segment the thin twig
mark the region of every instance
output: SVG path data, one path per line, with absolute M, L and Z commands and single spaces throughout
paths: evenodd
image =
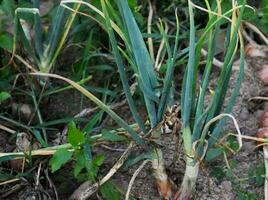
M 5 185 L 11 183 L 16 182 L 20 180 L 19 178 L 13 178 L 15 179 L 11 179 L 3 182 L 0 182 L 0 186 Z
M 138 168 L 134 173 L 129 183 L 126 195 L 125 200 L 129 200 L 130 192 L 135 180 L 137 176 L 144 167 L 149 161 L 150 160 L 145 160 Z
M 257 97 L 253 97 L 248 100 L 248 101 L 257 100 L 263 100 L 267 101 L 268 99 L 268 97 L 256 96 Z
M 245 39 L 253 46 L 258 46 L 258 45 L 248 34 L 244 29 L 242 32 L 242 33 Z
M 23 157 L 28 154 L 28 156 L 31 152 L 31 156 L 48 156 L 53 155 L 56 151 L 57 149 L 64 148 L 71 148 L 71 145 L 72 144 L 65 144 L 61 145 L 45 148 L 31 151 L 21 152 L 4 153 L 0 153 L 0 158 L 3 157 L 7 156 L 11 156 L 10 160 L 18 159 L 22 159 L 20 158 Z M 71 151 L 73 149 L 70 149 L 70 150 Z
M 208 148 L 208 141 L 206 140 L 204 140 L 205 144 L 204 143 L 203 153 L 198 159 L 199 161 L 197 162 L 200 162 L 201 164 L 201 162 L 204 158 L 206 155 Z M 193 143 L 192 147 L 193 146 L 192 148 L 195 155 L 197 155 L 196 151 L 196 147 L 197 145 L 200 141 L 201 140 L 197 140 Z
M 213 65 L 215 65 L 217 67 L 222 68 L 224 64 L 224 63 L 214 57 L 213 60 Z M 203 56 L 207 56 L 208 54 L 208 52 L 204 49 L 202 47 L 201 52 Z
M 243 139 L 259 142 L 263 142 L 263 143 L 267 142 L 267 139 L 254 137 L 253 136 L 241 135 L 239 136 L 242 140 Z M 224 139 L 230 136 L 233 136 L 238 137 L 238 135 L 238 134 L 229 133 L 223 137 Z
M 5 131 L 11 134 L 15 134 L 17 132 L 7 127 L 0 124 L 0 129 Z
M 236 120 L 233 116 L 233 115 L 225 113 L 221 114 L 211 119 L 205 126 L 202 133 L 201 137 L 204 137 L 205 135 L 205 131 L 215 122 L 225 117 L 227 117 L 231 118 L 233 122 L 237 132 L 236 136 L 235 134 L 232 134 L 237 137 L 238 145 L 239 143 L 239 148 L 236 150 L 239 151 L 242 147 L 242 137 L 243 139 L 241 132 L 239 128 L 239 126 Z
M 52 187 L 54 191 L 56 199 L 57 200 L 59 199 L 58 196 L 57 190 L 54 184 L 50 178 L 48 174 L 48 169 L 45 169 L 44 171 L 47 179 L 50 185 L 50 187 Z
M 104 144 L 99 145 L 103 148 L 107 149 L 111 151 L 125 152 L 124 151 L 126 150 L 122 149 L 114 148 L 108 146 Z
M 35 189 L 37 189 L 40 183 L 40 176 L 42 165 L 41 161 L 39 164 L 39 166 L 37 172 L 36 178 Z
M 268 38 L 254 25 L 250 23 L 247 22 L 243 23 L 249 28 L 252 30 L 261 37 L 261 38 L 266 44 L 267 46 L 268 44 Z
M 33 72 L 38 72 L 35 68 L 31 66 L 28 62 L 18 55 L 15 55 L 16 58 L 29 69 Z
M 193 5 L 192 6 L 198 9 L 207 13 L 209 13 L 218 17 L 224 18 L 225 19 L 229 21 L 230 22 L 232 22 L 232 19 L 231 19 L 225 15 L 220 14 L 207 9 L 202 7 L 195 4 L 191 1 L 189 2 Z M 237 10 L 243 6 L 241 5 L 237 6 L 232 6 L 234 7 L 230 10 L 228 11 L 233 11 Z M 254 11 L 256 10 L 252 7 L 248 5 L 244 6 L 251 9 Z

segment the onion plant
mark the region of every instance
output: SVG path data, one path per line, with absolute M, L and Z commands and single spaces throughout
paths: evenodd
M 177 21 L 176 25 L 177 29 L 174 43 L 171 47 L 168 37 L 164 31 L 164 27 L 160 21 L 160 32 L 165 43 L 168 54 L 165 64 L 166 64 L 167 68 L 164 78 L 159 77 L 154 70 L 154 64 L 148 50 L 140 30 L 129 6 L 127 1 L 123 0 L 117 0 L 115 1 L 117 9 L 106 0 L 101 0 L 101 6 L 102 10 L 98 9 L 91 4 L 79 1 L 67 0 L 61 3 L 66 6 L 67 3 L 82 3 L 98 13 L 101 18 L 95 18 L 103 28 L 107 31 L 112 50 L 126 97 L 132 115 L 135 121 L 138 125 L 140 129 L 140 135 L 144 137 L 150 134 L 157 140 L 161 134 L 161 128 L 156 128 L 158 124 L 164 120 L 164 114 L 168 105 L 171 101 L 171 93 L 173 88 L 172 83 L 175 60 L 177 55 L 179 30 L 179 23 L 177 15 L 176 17 Z M 156 179 L 159 191 L 164 198 L 171 198 L 171 184 L 165 171 L 163 156 L 161 149 L 156 147 L 153 145 L 149 145 L 149 147 L 145 150 L 150 151 L 153 171 Z M 129 66 L 132 74 L 136 77 L 137 87 L 142 94 L 144 100 L 149 122 L 149 126 L 146 125 L 146 121 L 142 120 L 137 110 L 138 106 L 136 105 L 132 96 L 131 88 L 129 84 L 127 75 L 132 76 L 126 73 Z M 123 48 L 120 42 L 124 43 Z
M 53 25 L 49 29 L 48 38 L 46 35 L 42 28 L 41 18 L 39 10 L 40 6 L 39 0 L 33 0 L 33 8 L 20 8 L 20 7 L 15 10 L 14 21 L 14 28 L 13 55 L 15 55 L 16 47 L 19 41 L 23 46 L 23 48 L 27 54 L 28 58 L 37 69 L 34 69 L 43 72 L 49 73 L 63 47 L 67 37 L 76 15 L 76 12 L 66 12 L 66 9 L 61 6 L 58 6 L 56 14 L 53 18 Z M 33 22 L 34 31 L 33 32 L 33 40 L 32 38 L 31 31 L 30 27 L 25 25 L 25 24 Z M 73 8 L 74 10 L 78 10 L 81 4 L 76 4 Z
M 136 122 L 139 126 L 143 134 L 147 134 L 149 130 L 153 130 L 151 135 L 157 138 L 161 135 L 161 130 L 156 128 L 158 124 L 164 120 L 164 115 L 166 108 L 170 102 L 171 97 L 173 73 L 178 44 L 179 27 L 178 18 L 177 19 L 177 29 L 175 43 L 172 50 L 167 37 L 162 26 L 161 26 L 160 31 L 165 42 L 168 53 L 168 57 L 165 64 L 167 64 L 167 70 L 163 82 L 163 87 L 159 87 L 160 83 L 159 79 L 160 79 L 154 71 L 153 62 L 146 46 L 140 30 L 126 0 L 117 0 L 116 2 L 122 21 L 121 26 L 122 32 L 124 35 L 128 62 L 133 68 L 133 72 L 136 76 L 139 90 L 141 91 L 144 99 L 150 125 L 149 127 L 145 127 L 144 123 L 138 115 L 137 108 L 131 95 L 130 87 L 128 83 L 122 56 L 121 56 L 120 51 L 122 51 L 119 46 L 110 21 L 112 18 L 113 11 L 108 1 L 102 0 L 101 2 L 106 24 L 106 29 L 108 33 L 113 53 L 115 57 L 121 80 L 131 112 Z M 172 194 L 171 191 L 171 185 L 165 170 L 163 157 L 161 149 L 156 147 L 152 147 L 152 166 L 160 194 L 165 198 L 170 198 Z
M 232 9 L 223 14 L 220 1 L 215 1 L 212 7 L 206 0 L 207 9 L 202 9 L 208 11 L 209 19 L 207 25 L 203 30 L 201 37 L 197 40 L 195 36 L 194 13 L 192 1 L 188 0 L 190 23 L 190 38 L 188 63 L 184 77 L 181 98 L 181 103 L 182 135 L 184 146 L 184 151 L 186 155 L 186 167 L 184 177 L 180 189 L 176 195 L 176 199 L 190 199 L 192 191 L 195 187 L 200 164 L 205 157 L 207 152 L 223 135 L 222 130 L 225 120 L 218 116 L 222 113 L 230 113 L 237 97 L 243 76 L 244 64 L 243 39 L 242 41 L 239 29 L 245 6 L 245 1 L 238 6 L 236 1 L 232 1 Z M 215 48 L 218 34 L 222 26 L 227 26 L 227 34 L 224 46 L 224 60 L 223 65 L 220 70 L 217 85 L 213 92 L 208 90 L 209 82 L 211 75 L 213 59 L 215 55 Z M 238 48 L 238 44 L 240 44 L 240 66 L 236 81 L 230 98 L 225 102 L 227 91 L 230 87 L 230 78 L 232 74 L 232 68 L 234 59 Z M 206 43 L 208 47 L 208 53 L 200 86 L 197 82 L 197 75 L 199 67 L 201 49 L 203 48 Z M 205 104 L 205 97 L 210 94 L 210 102 Z M 225 114 L 224 116 L 231 116 Z

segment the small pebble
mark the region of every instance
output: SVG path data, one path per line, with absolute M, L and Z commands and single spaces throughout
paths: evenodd
M 221 184 L 224 190 L 228 192 L 230 192 L 232 189 L 232 183 L 229 181 L 223 181 Z

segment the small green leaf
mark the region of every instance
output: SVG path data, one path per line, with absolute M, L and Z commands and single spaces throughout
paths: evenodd
M 56 152 L 51 159 L 50 158 L 49 164 L 51 167 L 52 173 L 53 173 L 59 169 L 65 164 L 72 158 L 73 152 L 69 151 L 66 149 L 60 149 L 56 151 Z
M 137 163 L 142 160 L 148 159 L 152 160 L 150 159 L 154 159 L 153 158 L 152 152 L 144 152 L 146 153 L 138 154 L 131 154 L 128 158 L 124 164 L 124 167 L 125 169 Z
M 83 143 L 84 143 L 85 139 L 84 135 L 80 130 L 76 128 L 76 126 L 74 122 L 70 122 L 72 123 L 69 123 L 68 128 L 68 140 L 70 144 L 74 147 L 77 147 Z
M 237 200 L 257 200 L 257 198 L 256 194 L 247 192 L 248 191 L 239 191 L 237 196 L 236 199 Z
M 133 9 L 138 6 L 137 0 L 128 0 L 129 5 L 131 9 Z
M 115 142 L 125 141 L 126 139 L 125 137 L 118 135 L 108 131 L 103 131 L 102 136 L 103 139 L 108 141 Z
M 85 157 L 87 161 L 91 161 L 92 159 L 92 154 L 90 145 L 88 143 L 84 143 L 83 147 L 83 151 L 85 155 Z
M 0 103 L 10 98 L 11 96 L 9 93 L 5 92 L 0 92 Z
M 232 178 L 234 177 L 234 174 L 232 169 L 227 169 L 226 174 L 227 177 Z
M 218 166 L 214 166 L 216 167 L 212 167 L 211 174 L 213 176 L 217 178 L 218 179 L 222 179 L 226 176 L 225 175 L 223 168 Z
M 83 132 L 90 133 L 94 127 L 98 122 L 102 115 L 102 111 L 101 111 L 97 113 L 89 120 L 89 121 L 86 125 L 84 129 L 83 128 Z
M 2 0 L 4 1 L 0 1 L 1 3 L 1 11 L 2 11 L 7 15 L 11 17 L 15 16 L 14 15 L 14 13 L 15 5 L 13 0 L 12 1 L 10 0 Z
M 14 176 L 9 173 L 1 172 L 0 173 L 0 179 L 1 183 L 3 181 L 9 180 L 16 177 L 14 177 Z
M 228 141 L 228 143 L 229 147 L 235 151 L 237 151 L 239 149 L 239 145 L 237 141 L 236 137 L 230 137 Z
M 105 159 L 105 156 L 102 154 L 100 154 L 94 157 L 96 158 L 93 159 L 93 163 L 94 165 L 99 167 L 100 166 L 102 165 Z
M 82 166 L 85 166 L 86 162 L 86 157 L 85 159 L 84 151 L 82 150 L 75 150 L 75 157 L 78 164 Z
M 249 179 L 248 181 L 250 185 L 257 185 L 255 186 L 260 187 L 264 184 L 265 180 L 265 167 L 263 162 L 256 166 L 257 165 L 254 165 L 250 166 L 248 174 Z
M 109 182 L 107 182 L 100 187 L 100 191 L 102 196 L 105 200 L 120 200 L 121 198 L 121 194 L 119 190 L 118 192 L 118 190 L 114 184 L 108 181 Z
M 96 182 L 97 172 L 98 174 L 98 168 L 93 166 L 91 166 L 90 170 L 87 170 L 88 179 L 93 180 L 91 181 Z
M 222 148 L 212 148 L 210 149 L 209 149 L 206 156 L 206 160 L 209 161 L 217 157 L 222 154 L 223 151 Z
M 230 161 L 229 159 L 229 165 L 232 170 L 235 168 L 236 168 L 237 164 L 238 164 L 236 160 L 235 159 L 231 159 Z
M 34 129 L 33 132 L 35 136 L 38 141 L 42 146 L 43 147 L 48 147 L 48 144 L 47 144 L 38 130 Z
M 82 166 L 77 163 L 76 162 L 74 169 L 74 176 L 77 177 L 80 173 L 82 170 L 83 169 L 85 168 Z
M 12 52 L 13 45 L 13 41 L 12 37 L 9 36 L 5 34 L 1 34 L 3 35 L 0 35 L 0 47 L 7 50 L 7 51 Z

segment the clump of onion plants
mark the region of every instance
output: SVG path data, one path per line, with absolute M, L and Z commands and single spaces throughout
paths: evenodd
M 190 38 L 188 58 L 188 64 L 184 75 L 182 95 L 181 94 L 182 122 L 182 135 L 184 146 L 184 150 L 186 157 L 186 166 L 185 175 L 180 188 L 174 199 L 189 199 L 195 186 L 199 170 L 200 163 L 205 157 L 207 152 L 222 136 L 222 130 L 225 120 L 218 116 L 228 116 L 235 102 L 242 81 L 244 65 L 244 60 L 243 43 L 239 30 L 242 17 L 245 6 L 245 1 L 241 4 L 237 6 L 236 1 L 232 1 L 233 8 L 225 13 L 222 13 L 220 1 L 216 1 L 212 6 L 206 1 L 207 9 L 202 9 L 208 12 L 209 20 L 201 35 L 198 39 L 195 36 L 194 11 L 192 2 L 188 0 L 190 21 Z M 61 6 L 74 10 L 66 5 L 72 3 L 80 3 L 87 6 L 98 14 L 98 17 L 88 14 L 88 16 L 93 18 L 107 31 L 112 50 L 129 107 L 133 117 L 140 130 L 139 132 L 135 131 L 120 117 L 107 106 L 85 89 L 61 77 L 61 79 L 66 81 L 79 90 L 106 112 L 122 127 L 132 136 L 132 139 L 142 146 L 149 153 L 153 169 L 153 173 L 157 183 L 160 194 L 166 199 L 172 198 L 171 184 L 165 170 L 162 150 L 152 143 L 148 143 L 146 139 L 151 135 L 155 139 L 159 139 L 161 134 L 160 126 L 164 120 L 164 114 L 171 101 L 173 87 L 172 80 L 174 73 L 175 62 L 178 56 L 179 26 L 179 22 L 177 17 L 177 30 L 174 44 L 170 45 L 169 39 L 160 22 L 160 30 L 167 52 L 167 58 L 164 63 L 167 69 L 163 80 L 154 70 L 154 64 L 145 43 L 141 32 L 130 9 L 127 1 L 123 0 L 115 0 L 116 8 L 110 4 L 108 0 L 101 0 L 101 10 L 89 3 L 75 0 L 66 0 L 61 2 Z M 216 43 L 218 34 L 222 27 L 227 27 L 227 32 L 225 42 L 224 60 L 218 80 L 217 86 L 213 92 L 208 91 L 209 79 L 211 77 L 212 65 L 215 54 Z M 136 86 L 142 94 L 145 104 L 145 109 L 148 117 L 149 125 L 143 121 L 139 114 L 136 104 L 132 96 L 133 91 L 129 83 L 128 75 L 136 76 Z M 231 96 L 226 105 L 224 105 L 227 91 L 232 71 L 232 66 L 239 46 L 240 44 L 240 67 L 235 85 Z M 201 51 L 205 46 L 209 48 L 201 84 L 198 84 L 197 77 L 201 55 Z M 208 105 L 205 102 L 205 96 L 211 94 L 211 99 Z
M 210 149 L 223 135 L 222 129 L 226 119 L 218 117 L 221 113 L 230 113 L 237 97 L 243 76 L 244 64 L 243 40 L 241 39 L 240 28 L 241 21 L 245 7 L 245 0 L 242 4 L 238 4 L 237 1 L 232 0 L 232 9 L 223 14 L 220 1 L 215 1 L 212 6 L 206 1 L 207 8 L 205 9 L 208 13 L 209 19 L 207 25 L 203 30 L 201 37 L 197 40 L 195 35 L 194 14 L 194 4 L 188 0 L 190 21 L 190 33 L 189 56 L 188 63 L 184 77 L 182 89 L 181 102 L 182 134 L 184 146 L 184 150 L 186 157 L 186 167 L 184 177 L 179 190 L 176 195 L 175 199 L 180 200 L 190 199 L 192 191 L 194 190 L 201 162 L 205 160 L 206 154 Z M 227 27 L 227 33 L 224 46 L 224 58 L 223 65 L 220 70 L 217 84 L 213 91 L 208 90 L 209 82 L 211 75 L 213 59 L 215 55 L 215 50 L 217 43 L 217 36 L 222 27 Z M 225 102 L 227 91 L 230 87 L 230 78 L 232 74 L 232 66 L 240 44 L 240 66 L 236 81 L 233 87 L 232 93 L 227 102 Z M 206 43 L 208 47 L 208 53 L 200 85 L 197 82 L 197 75 L 199 66 L 201 50 Z M 210 99 L 209 104 L 205 103 L 205 99 L 206 95 L 210 95 Z M 222 116 L 231 116 L 227 114 L 222 114 Z
M 102 11 L 98 9 L 91 4 L 79 1 L 69 1 L 67 0 L 62 2 L 63 5 L 76 2 L 86 5 L 99 14 L 102 18 L 96 18 L 101 26 L 107 31 L 112 50 L 126 97 L 132 115 L 135 121 L 138 125 L 140 129 L 139 135 L 146 138 L 149 134 L 152 138 L 158 139 L 162 132 L 158 126 L 164 119 L 164 115 L 167 107 L 171 102 L 171 95 L 173 88 L 172 83 L 174 67 L 176 59 L 178 46 L 179 25 L 178 16 L 176 25 L 177 27 L 175 41 L 172 47 L 170 45 L 169 39 L 165 32 L 162 23 L 160 23 L 160 31 L 168 53 L 167 60 L 164 62 L 167 67 L 166 73 L 163 79 L 154 71 L 154 64 L 148 50 L 140 30 L 129 6 L 127 1 L 123 0 L 116 0 L 115 3 L 118 8 L 114 8 L 107 0 L 101 0 L 101 5 Z M 160 194 L 166 199 L 170 198 L 172 194 L 171 189 L 171 184 L 166 173 L 164 165 L 164 161 L 161 149 L 156 147 L 155 145 L 148 145 L 145 151 L 150 152 L 154 177 L 155 177 Z M 148 125 L 141 119 L 140 115 L 137 111 L 138 107 L 132 96 L 132 92 L 128 79 L 133 75 L 135 76 L 138 89 L 141 93 L 145 103 L 145 108 L 148 118 Z M 120 44 L 124 42 L 124 46 Z
M 108 1 L 102 0 L 102 8 L 105 16 L 106 26 L 113 52 L 115 56 L 120 76 L 124 89 L 133 117 L 139 126 L 143 135 L 146 135 L 150 130 L 153 137 L 158 138 L 161 134 L 161 130 L 155 127 L 164 120 L 164 114 L 169 103 L 170 103 L 172 87 L 172 80 L 178 45 L 179 24 L 177 19 L 177 30 L 175 42 L 173 49 L 169 46 L 168 39 L 163 30 L 164 30 L 162 26 L 159 31 L 163 34 L 163 38 L 165 42 L 168 53 L 168 59 L 166 60 L 167 70 L 163 82 L 163 87 L 159 88 L 160 83 L 159 78 L 154 70 L 154 65 L 139 28 L 129 7 L 127 1 L 121 0 L 116 1 L 122 21 L 121 26 L 121 30 L 123 30 L 124 40 L 127 51 L 128 62 L 130 63 L 133 69 L 133 72 L 137 78 L 138 87 L 142 94 L 145 102 L 145 106 L 150 124 L 147 128 L 137 112 L 137 107 L 133 101 L 125 72 L 125 67 L 123 63 L 123 59 L 120 53 L 120 49 L 116 40 L 112 26 L 110 22 L 113 10 L 109 10 L 109 5 Z M 166 199 L 170 198 L 172 194 L 171 188 L 171 184 L 166 173 L 164 165 L 164 161 L 161 149 L 153 146 L 151 146 L 149 151 L 152 151 L 152 158 L 151 158 L 153 173 L 157 183 L 159 193 Z

